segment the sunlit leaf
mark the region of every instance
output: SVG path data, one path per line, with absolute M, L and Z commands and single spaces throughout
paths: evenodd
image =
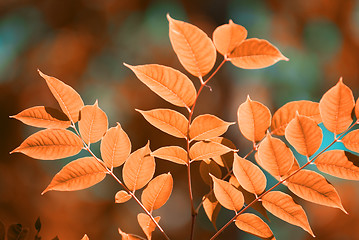
M 82 138 L 85 142 L 87 144 L 94 143 L 98 141 L 103 137 L 106 132 L 108 128 L 108 119 L 106 113 L 98 107 L 98 102 L 96 101 L 94 105 L 89 105 L 85 106 L 81 109 L 79 123 L 79 130 Z
M 257 195 L 261 194 L 265 189 L 266 185 L 266 178 L 264 174 L 260 169 L 260 168 L 251 162 L 235 154 L 233 166 L 233 172 L 238 181 L 243 188 L 249 192 L 253 193 Z
M 37 132 L 30 136 L 18 147 L 10 153 L 20 152 L 33 158 L 44 160 L 51 160 L 63 158 L 68 157 L 75 155 L 81 151 L 83 144 L 80 138 L 76 135 L 70 131 L 62 129 L 47 129 Z
M 314 237 L 315 237 L 312 231 L 310 226 L 305 212 L 301 206 L 295 203 L 292 197 L 282 192 L 277 191 L 273 191 L 268 193 L 262 197 L 263 206 L 270 212 L 277 217 L 289 223 L 300 227 L 309 233 Z
M 137 215 L 137 219 L 139 224 L 141 228 L 144 232 L 147 237 L 148 240 L 151 240 L 152 238 L 152 232 L 156 229 L 156 225 L 148 215 L 144 213 L 140 213 Z M 160 217 L 159 216 L 154 218 L 157 223 L 160 221 Z
M 321 99 L 319 105 L 320 112 L 322 120 L 324 125 L 327 129 L 335 134 L 339 134 L 345 131 L 353 121 L 351 114 L 355 104 L 353 95 L 351 89 L 343 83 L 342 79 L 341 77 L 337 84 L 326 92 Z
M 225 133 L 230 125 L 234 124 L 235 123 L 226 122 L 215 116 L 210 114 L 205 114 L 199 116 L 195 118 L 191 124 L 189 131 L 189 135 L 191 140 L 204 140 L 212 138 L 217 137 Z
M 73 161 L 69 163 L 60 170 L 54 177 L 51 182 L 48 186 L 42 193 L 43 194 L 51 190 L 62 191 L 72 191 L 84 189 L 92 186 L 102 181 L 105 177 L 107 171 L 104 166 L 92 157 L 85 157 Z
M 273 137 L 268 133 L 264 140 L 260 144 L 258 149 L 259 165 L 261 166 L 270 173 L 274 176 L 282 176 L 286 174 L 292 166 L 294 160 L 294 156 L 292 152 L 286 145 L 283 141 L 278 138 Z
M 209 161 L 203 160 L 205 161 L 201 161 L 199 171 L 200 169 L 200 173 L 201 177 L 206 184 L 210 186 L 212 186 L 212 180 L 209 174 L 211 174 L 216 177 L 219 178 L 223 177 L 222 176 L 222 172 L 220 168 L 214 161 L 208 160 Z
M 235 225 L 241 230 L 254 235 L 263 239 L 270 240 L 275 240 L 275 238 L 270 228 L 269 227 L 262 219 L 255 215 L 251 213 L 243 213 L 238 216 L 235 221 Z
M 232 151 L 225 154 L 224 155 L 211 157 L 212 160 L 216 162 L 219 166 L 224 167 L 228 168 L 226 169 L 228 170 L 232 168 L 234 156 L 234 151 L 233 153 Z M 228 147 L 232 149 L 236 149 L 236 147 L 233 143 L 233 142 L 225 138 L 221 137 L 218 137 L 210 139 L 210 141 L 215 142 L 221 143 L 223 145 Z
M 213 40 L 214 44 L 217 49 L 222 55 L 227 56 L 238 46 L 246 39 L 247 35 L 247 31 L 243 26 L 236 24 L 231 20 L 230 20 L 228 24 L 224 24 L 218 27 L 217 27 L 213 33 Z
M 206 141 L 202 141 L 195 143 L 190 149 L 189 153 L 191 161 L 202 160 L 207 159 L 225 154 L 233 150 L 221 144 L 216 142 Z
M 132 234 L 128 234 L 124 232 L 119 228 L 118 229 L 120 236 L 121 234 L 122 240 L 147 240 L 143 238 Z
M 243 135 L 245 137 L 249 140 L 255 142 L 260 141 L 264 136 L 271 123 L 271 114 L 268 108 L 264 105 L 259 102 L 251 100 L 248 96 L 246 101 L 239 106 L 237 113 L 237 117 L 239 128 Z
M 186 165 L 188 164 L 188 158 L 187 153 L 183 148 L 176 146 L 168 146 L 166 147 L 162 147 L 158 149 L 151 153 L 152 156 L 166 160 L 179 164 Z
M 167 14 L 167 18 L 169 22 L 169 35 L 172 46 L 179 60 L 186 70 L 193 75 L 198 77 L 202 77 L 206 75 L 213 67 L 215 63 L 216 59 L 216 50 L 210 38 L 202 30 L 195 26 L 191 24 L 171 18 L 169 14 Z
M 289 61 L 289 59 L 284 56 L 277 48 L 267 41 L 265 40 L 254 38 L 244 40 L 239 46 L 238 46 L 233 50 L 229 56 L 230 61 L 236 66 L 240 68 L 249 69 L 258 69 L 267 67 L 272 65 L 281 60 Z
M 221 208 L 221 206 L 218 202 L 214 195 L 213 191 L 210 192 L 210 193 L 204 196 L 203 197 L 202 202 L 203 200 L 203 208 L 208 218 L 212 223 L 215 229 L 216 229 L 216 220 L 219 212 Z
M 117 192 L 115 196 L 115 203 L 122 203 L 126 202 L 131 199 L 132 196 L 125 191 L 123 190 L 121 190 Z
M 155 162 L 154 157 L 150 155 L 151 151 L 149 147 L 149 141 L 145 146 L 137 150 L 131 154 L 125 163 L 122 171 L 123 179 L 127 187 L 132 191 L 140 189 L 146 185 L 152 178 L 154 174 L 155 170 Z
M 285 135 L 285 130 L 289 122 L 295 117 L 297 111 L 301 115 L 307 116 L 314 120 L 317 124 L 321 122 L 321 118 L 319 108 L 319 103 L 303 100 L 299 101 L 293 101 L 286 104 L 277 110 L 274 114 L 272 120 L 271 133 L 277 135 Z
M 187 138 L 187 132 L 188 122 L 187 118 L 180 113 L 176 111 L 169 109 L 153 109 L 155 110 L 144 111 L 138 110 L 148 122 L 157 128 L 173 136 L 180 138 Z
M 341 209 L 342 211 L 346 213 L 345 209 L 343 207 L 339 196 L 337 192 L 333 186 L 321 175 L 313 171 L 309 170 L 301 170 L 286 180 L 286 184 L 291 191 L 298 196 L 306 200 L 322 205 Z
M 287 126 L 285 132 L 285 136 L 288 142 L 301 154 L 308 157 L 313 155 L 319 148 L 322 142 L 323 135 L 321 130 L 317 123 L 313 120 L 308 117 L 300 115 L 296 115 L 296 116 Z
M 89 238 L 86 233 L 81 240 L 89 240 Z
M 222 206 L 230 210 L 239 211 L 243 206 L 244 202 L 244 198 L 242 193 L 232 185 L 228 182 L 219 179 L 212 175 L 209 175 L 212 177 L 214 185 L 213 189 L 216 198 Z
M 145 84 L 154 92 L 165 100 L 177 106 L 184 107 L 188 107 L 192 106 L 195 101 L 196 97 L 196 90 L 191 80 L 185 75 L 179 71 L 172 68 L 160 65 L 155 64 L 141 65 L 137 66 L 133 66 L 125 64 L 125 66 L 131 69 L 141 81 Z
M 355 152 L 359 152 L 359 129 L 355 130 L 350 132 L 341 140 L 347 149 L 348 149 Z
M 144 190 L 141 196 L 141 200 L 146 209 L 150 212 L 159 208 L 165 204 L 169 198 L 171 194 L 173 186 L 173 179 L 171 173 L 166 173 L 168 174 L 162 174 L 156 177 L 152 180 L 150 181 L 148 185 Z
M 37 106 L 27 109 L 26 109 L 16 115 L 9 117 L 19 120 L 24 123 L 31 126 L 43 128 L 64 128 L 62 129 L 68 128 L 71 124 L 71 123 L 66 115 L 56 109 L 48 107 L 41 106 Z
M 59 104 L 62 110 L 68 117 L 71 121 L 75 123 L 77 122 L 79 118 L 79 114 L 80 110 L 84 105 L 83 101 L 81 97 L 73 88 L 59 80 L 53 77 L 45 75 L 39 70 L 38 69 L 39 74 L 45 79 L 48 86 L 53 95 Z
M 319 170 L 328 174 L 341 178 L 351 180 L 359 180 L 359 171 L 358 162 L 354 163 L 347 158 L 346 153 L 342 150 L 331 150 L 333 151 L 329 151 L 325 152 L 318 157 L 315 161 L 315 163 Z
M 359 121 L 359 96 L 356 102 L 355 109 L 355 113 L 357 120 L 358 123 Z
M 100 151 L 101 149 L 101 155 L 103 160 L 108 168 L 113 169 L 111 168 L 121 166 L 125 162 L 131 151 L 131 143 L 129 138 L 125 131 L 121 127 L 121 126 L 118 122 L 117 125 L 118 126 L 108 129 L 101 142 Z

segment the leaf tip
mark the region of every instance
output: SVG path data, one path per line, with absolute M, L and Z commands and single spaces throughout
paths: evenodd
M 247 101 L 252 101 L 248 93 L 247 97 Z
M 168 12 L 166 15 L 166 17 L 170 23 L 171 21 L 172 20 L 174 19 L 172 18 L 171 17 L 169 13 Z
M 231 20 L 233 19 L 229 19 L 229 24 L 233 24 L 235 23 Z
M 123 63 L 123 65 L 132 70 L 132 68 L 133 66 L 129 64 L 125 63 Z

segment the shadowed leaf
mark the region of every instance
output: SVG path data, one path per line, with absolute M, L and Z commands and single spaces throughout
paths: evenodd
M 292 197 L 282 192 L 277 191 L 273 191 L 268 193 L 262 197 L 263 206 L 270 212 L 277 217 L 289 223 L 300 227 L 309 233 L 314 237 L 315 237 L 311 229 L 305 212 L 301 206 L 295 203 Z
M 83 147 L 83 143 L 79 137 L 73 133 L 67 130 L 61 129 L 47 129 L 37 132 L 30 136 L 18 147 L 10 153 L 20 152 L 33 158 L 44 160 L 51 160 L 63 158 L 68 157 L 75 155 L 80 152 Z
M 203 199 L 203 208 L 208 218 L 212 223 L 215 229 L 217 229 L 216 227 L 216 223 L 217 217 L 221 208 L 221 206 L 218 202 L 214 195 L 213 191 L 210 192 L 210 193 L 204 196 L 203 195 L 202 201 Z
M 297 111 L 301 115 L 309 117 L 314 120 L 317 124 L 321 122 L 321 118 L 319 108 L 319 103 L 303 100 L 299 101 L 293 101 L 286 104 L 277 110 L 274 114 L 272 120 L 271 133 L 277 135 L 285 135 L 285 130 L 289 122 L 295 117 Z
M 115 196 L 115 203 L 122 203 L 126 202 L 131 199 L 132 196 L 125 191 L 123 190 L 121 190 L 117 192 Z
M 196 77 L 202 77 L 206 75 L 213 67 L 215 63 L 216 59 L 216 50 L 210 38 L 202 30 L 195 26 L 191 24 L 171 18 L 169 14 L 167 14 L 167 18 L 169 22 L 169 35 L 172 46 L 179 60 L 186 70 Z
M 84 105 L 83 101 L 80 96 L 73 88 L 59 80 L 53 77 L 45 75 L 39 70 L 38 69 L 39 74 L 45 79 L 48 86 L 53 95 L 59 104 L 62 110 L 68 117 L 71 121 L 75 123 L 77 122 L 79 118 L 79 114 L 80 110 Z
M 238 216 L 235 221 L 236 226 L 241 230 L 266 240 L 275 240 L 275 238 L 271 230 L 267 224 L 259 217 L 251 213 L 243 213 Z
M 176 146 L 168 146 L 166 147 L 162 147 L 158 149 L 151 153 L 152 156 L 166 160 L 179 164 L 186 165 L 188 164 L 188 158 L 187 153 L 183 148 Z
M 148 215 L 144 213 L 140 213 L 137 215 L 137 219 L 140 226 L 143 231 L 147 237 L 148 240 L 151 240 L 152 238 L 152 232 L 156 229 L 156 225 Z M 160 221 L 160 217 L 158 216 L 159 217 L 155 217 L 155 219 L 157 223 Z
M 194 161 L 207 159 L 225 154 L 233 150 L 221 144 L 216 142 L 206 141 L 202 141 L 195 143 L 190 149 L 189 153 L 191 161 Z
M 359 129 L 352 131 L 347 134 L 341 141 L 342 141 L 346 148 L 352 151 L 357 152 L 359 153 Z
M 234 152 L 229 152 L 225 154 L 224 155 L 212 157 L 211 159 L 216 162 L 219 166 L 224 167 L 226 167 L 228 171 L 232 168 L 234 157 Z M 225 138 L 221 137 L 218 137 L 210 139 L 210 141 L 215 142 L 221 143 L 223 145 L 228 147 L 232 149 L 237 149 L 233 142 Z
M 73 161 L 69 163 L 60 170 L 54 177 L 51 182 L 48 186 L 41 194 L 45 194 L 47 192 L 52 190 L 61 191 L 73 191 L 88 188 L 102 181 L 105 177 L 107 171 L 104 166 L 92 157 L 85 157 Z
M 208 160 L 203 160 L 205 161 L 201 161 L 199 169 L 201 177 L 206 184 L 210 186 L 212 186 L 212 180 L 209 174 L 211 174 L 215 176 L 217 178 L 221 178 L 222 176 L 222 172 L 220 168 L 214 161 Z
M 10 240 L 25 240 L 27 237 L 29 230 L 30 229 L 24 228 L 23 228 L 21 224 L 13 224 L 9 226 L 7 233 L 7 239 Z
M 281 60 L 289 61 L 289 59 L 284 56 L 277 48 L 267 41 L 265 40 L 254 38 L 244 40 L 239 46 L 238 46 L 233 50 L 229 56 L 230 61 L 236 66 L 240 68 L 249 69 L 258 69 L 267 67 L 272 65 Z
M 337 84 L 326 92 L 321 99 L 319 105 L 320 112 L 322 120 L 324 125 L 327 129 L 335 134 L 339 134 L 345 131 L 349 126 L 353 120 L 351 116 L 352 111 L 355 104 L 353 95 L 351 89 L 344 84 L 341 77 Z
M 34 227 L 35 225 L 35 229 L 37 230 L 38 233 L 41 229 L 41 224 L 40 217 L 38 217 L 36 221 Z

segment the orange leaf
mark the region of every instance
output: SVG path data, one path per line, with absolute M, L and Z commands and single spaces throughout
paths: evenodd
M 86 233 L 81 240 L 89 240 L 89 238 Z
M 353 121 L 351 114 L 355 104 L 353 95 L 351 89 L 344 84 L 341 77 L 337 84 L 326 92 L 321 99 L 319 105 L 320 112 L 323 123 L 326 128 L 330 131 L 337 135 L 345 131 Z
M 50 160 L 59 159 L 75 155 L 81 151 L 83 144 L 80 138 L 76 135 L 70 131 L 62 129 L 47 129 L 37 132 L 30 136 L 18 147 L 10 153 L 20 152 L 33 158 L 44 160 Z
M 125 191 L 123 190 L 121 190 L 117 192 L 115 196 L 115 203 L 122 203 L 126 202 L 132 198 L 132 196 Z
M 358 123 L 359 121 L 359 96 L 356 102 L 355 109 L 355 113 L 357 120 Z
M 240 68 L 249 69 L 258 69 L 267 67 L 272 65 L 281 60 L 289 61 L 289 59 L 284 56 L 277 48 L 267 41 L 265 40 L 254 38 L 250 38 L 252 39 L 247 39 L 243 41 L 240 45 L 235 48 L 229 56 L 229 60 L 236 66 Z
M 259 217 L 251 213 L 243 213 L 238 216 L 235 221 L 236 226 L 241 230 L 266 240 L 275 240 L 275 238 L 271 230 L 267 224 Z
M 166 203 L 170 196 L 172 191 L 173 185 L 173 179 L 171 173 L 166 173 L 168 174 L 162 174 L 158 176 L 152 180 L 150 182 L 143 192 L 141 196 L 141 200 L 146 209 L 150 212 L 157 209 L 161 207 Z
M 251 100 L 249 96 L 247 96 L 247 100 L 238 107 L 237 116 L 239 128 L 243 135 L 249 140 L 255 142 L 260 141 L 264 136 L 271 123 L 271 114 L 268 108 L 264 105 L 259 102 Z
M 355 152 L 359 152 L 359 129 L 355 130 L 350 132 L 341 140 L 347 149 L 348 149 Z
M 167 14 L 167 18 L 169 22 L 169 35 L 172 46 L 179 60 L 186 70 L 196 77 L 202 77 L 206 75 L 213 67 L 215 63 L 216 59 L 216 50 L 210 38 L 202 30 L 195 26 L 191 24 L 171 18 L 169 14 Z
M 221 206 L 218 202 L 213 193 L 213 191 L 210 192 L 210 193 L 202 197 L 203 204 L 203 208 L 207 216 L 212 223 L 215 228 L 216 228 L 216 220 L 219 212 L 221 208 Z
M 217 27 L 213 33 L 213 42 L 217 49 L 222 55 L 227 56 L 238 46 L 246 39 L 247 35 L 247 31 L 243 26 L 236 24 L 231 20 L 230 19 L 229 24 L 225 24 L 218 27 Z
M 172 68 L 160 65 L 154 64 L 143 65 L 133 66 L 127 64 L 123 64 L 132 70 L 136 74 L 137 78 L 150 88 L 154 92 L 162 98 L 167 101 L 177 106 L 190 108 L 194 103 L 197 95 L 196 90 L 191 80 L 185 75 L 179 71 Z
M 325 152 L 318 157 L 315 161 L 315 163 L 319 170 L 328 174 L 341 178 L 351 180 L 359 180 L 359 167 L 354 164 L 359 164 L 357 163 L 353 164 L 353 162 L 345 155 L 351 153 L 347 153 L 342 150 L 331 150 L 333 151 L 329 151 Z
M 146 240 L 143 238 L 132 234 L 128 234 L 124 232 L 119 228 L 118 229 L 120 236 L 121 234 L 122 240 Z
M 87 145 L 91 144 L 89 143 L 94 143 L 100 140 L 106 132 L 108 128 L 108 119 L 106 113 L 99 108 L 98 106 L 98 102 L 96 101 L 94 105 L 90 106 L 84 106 L 81 110 L 79 122 L 79 130 L 82 138 Z
M 314 120 L 317 124 L 321 122 L 321 118 L 319 108 L 319 103 L 303 100 L 299 101 L 293 101 L 286 104 L 277 110 L 274 114 L 272 120 L 271 130 L 272 134 L 281 135 L 285 135 L 285 130 L 289 122 L 295 117 L 297 111 L 301 115 L 307 116 Z
M 169 109 L 156 109 L 147 111 L 143 111 L 135 109 L 141 113 L 146 120 L 151 124 L 157 128 L 173 136 L 180 138 L 187 138 L 187 132 L 188 122 L 187 118 L 180 113 L 176 111 Z
M 264 140 L 260 144 L 258 149 L 259 165 L 261 166 L 270 173 L 274 176 L 282 176 L 286 174 L 292 166 L 294 160 L 294 156 L 292 152 L 286 145 L 283 141 L 278 138 L 273 137 L 268 133 Z
M 189 154 L 191 161 L 202 160 L 218 156 L 220 156 L 233 150 L 219 143 L 208 141 L 202 141 L 195 143 L 190 149 Z
M 24 123 L 31 126 L 43 128 L 61 128 L 65 129 L 69 127 L 71 123 L 66 115 L 56 109 L 48 107 L 41 106 L 38 106 L 27 109 L 26 109 L 16 115 L 9 117 L 19 120 Z
M 121 126 L 118 122 L 117 125 L 118 126 L 108 129 L 101 142 L 100 151 L 101 149 L 101 155 L 107 167 L 111 168 L 121 166 L 125 162 L 129 155 L 131 151 L 131 143 L 129 138 L 125 131 L 121 127 Z
M 221 178 L 222 176 L 222 172 L 220 168 L 215 162 L 210 160 L 206 161 L 205 160 L 200 163 L 200 174 L 203 180 L 207 185 L 212 186 L 212 180 L 209 174 L 213 175 L 218 178 Z
M 154 157 L 150 155 L 151 151 L 149 147 L 149 141 L 144 147 L 137 150 L 131 154 L 125 163 L 123 169 L 122 173 L 123 175 L 123 179 L 127 187 L 132 191 L 134 191 L 143 187 L 151 180 L 154 174 L 155 170 L 155 162 Z
M 238 181 L 243 188 L 249 192 L 253 193 L 257 195 L 261 194 L 265 189 L 266 185 L 266 178 L 264 174 L 260 169 L 260 168 L 251 162 L 235 154 L 233 166 L 233 172 Z
M 234 152 L 229 152 L 225 154 L 220 156 L 215 156 L 211 158 L 214 161 L 220 166 L 222 167 L 226 167 L 227 169 L 231 169 L 233 164 L 234 154 Z M 228 147 L 232 149 L 236 149 L 236 147 L 233 143 L 233 142 L 225 138 L 221 137 L 218 137 L 210 139 L 210 141 L 215 142 L 221 143 L 223 145 Z
M 104 166 L 92 157 L 85 157 L 73 161 L 68 164 L 61 169 L 54 177 L 51 182 L 48 186 L 41 194 L 43 194 L 51 190 L 64 191 L 73 191 L 88 188 L 102 181 L 105 177 L 107 171 Z
M 306 116 L 302 116 L 297 114 L 295 118 L 287 125 L 285 132 L 285 136 L 288 142 L 301 154 L 308 157 L 313 155 L 319 148 L 322 142 L 322 138 L 323 136 L 322 132 L 320 128 L 315 121 Z
M 162 147 L 158 149 L 151 153 L 152 156 L 166 160 L 179 164 L 186 165 L 188 164 L 188 158 L 187 153 L 183 148 L 176 146 L 168 146 L 166 147 Z
M 345 209 L 343 207 L 339 196 L 334 187 L 321 175 L 313 171 L 309 170 L 301 170 L 286 180 L 287 185 L 290 190 L 291 191 L 298 196 L 306 200 L 322 205 L 341 209 L 342 211 L 346 213 Z
M 148 215 L 144 213 L 139 213 L 137 216 L 138 222 L 141 228 L 144 232 L 147 237 L 148 240 L 151 240 L 152 238 L 152 232 L 156 229 L 156 225 Z M 154 218 L 157 223 L 160 221 L 160 216 Z
M 62 110 L 69 118 L 73 123 L 77 122 L 79 118 L 79 112 L 80 110 L 84 105 L 80 95 L 71 87 L 70 86 L 55 78 L 44 74 L 39 70 L 38 69 L 39 74 L 45 79 L 48 86 L 53 95 L 59 104 Z
M 239 211 L 243 206 L 244 202 L 244 198 L 242 193 L 232 185 L 228 182 L 219 179 L 212 175 L 209 176 L 211 176 L 213 180 L 214 186 L 213 190 L 216 198 L 222 206 L 230 210 Z
M 315 237 L 312 231 L 310 226 L 305 212 L 301 206 L 295 203 L 292 197 L 282 192 L 277 191 L 273 191 L 268 193 L 262 197 L 263 206 L 270 212 L 277 217 L 289 223 L 300 227 L 309 233 L 314 237 Z
M 225 133 L 230 125 L 234 124 L 235 123 L 226 122 L 215 116 L 210 114 L 205 114 L 199 116 L 195 118 L 191 124 L 189 131 L 189 135 L 191 140 L 204 140 L 212 138 L 217 137 Z

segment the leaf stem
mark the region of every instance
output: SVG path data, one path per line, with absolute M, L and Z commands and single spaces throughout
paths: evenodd
M 335 143 L 346 133 L 354 126 L 355 126 L 355 122 L 345 131 L 339 135 L 340 136 L 334 138 L 334 139 L 328 146 L 323 149 L 318 153 L 311 159 L 304 164 L 304 165 L 293 172 L 286 177 L 282 179 L 277 183 L 269 189 L 263 193 L 255 199 L 240 211 L 231 219 L 219 230 L 209 239 L 213 240 L 222 232 L 241 214 L 255 203 L 259 201 L 265 195 L 273 190 L 278 186 L 297 173 L 303 169 L 310 164 L 314 162 L 314 160 L 327 150 Z

